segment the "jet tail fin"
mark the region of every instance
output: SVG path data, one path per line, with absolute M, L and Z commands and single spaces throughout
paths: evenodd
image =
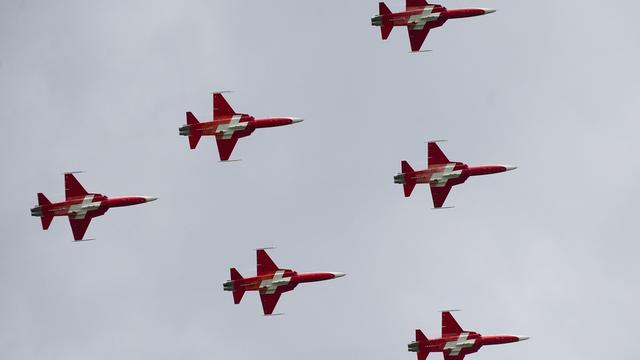
M 420 329 L 416 329 L 416 337 L 415 341 L 419 343 L 428 343 L 428 339 Z M 420 349 L 422 348 L 419 344 L 419 348 L 417 354 L 417 359 L 420 360 L 425 360 L 427 357 L 429 353 L 428 351 Z
M 49 227 L 53 219 L 53 216 L 46 214 L 44 214 L 40 217 L 41 221 L 43 230 L 47 230 Z M 50 205 L 51 203 L 43 193 L 39 193 L 37 194 L 38 200 L 38 204 L 39 206 Z
M 234 304 L 239 304 L 245 292 L 245 288 L 235 288 L 234 286 L 233 294 Z M 230 274 L 231 280 L 235 282 L 235 281 L 244 279 L 240 273 L 235 268 L 231 268 L 230 270 Z
M 201 135 L 193 134 L 188 135 L 189 141 L 190 149 L 195 149 L 201 137 Z M 195 125 L 200 123 L 195 116 L 191 112 L 187 112 L 186 114 L 187 124 L 190 125 Z
M 416 182 L 413 176 L 414 171 L 412 167 L 406 161 L 402 161 L 401 166 L 401 171 L 404 176 L 404 185 L 403 183 L 405 197 L 409 197 L 416 185 Z

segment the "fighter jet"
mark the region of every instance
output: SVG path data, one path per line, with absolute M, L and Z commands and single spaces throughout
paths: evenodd
M 429 184 L 431 189 L 433 204 L 435 208 L 441 208 L 452 186 L 464 183 L 471 176 L 484 175 L 508 171 L 516 169 L 516 166 L 504 165 L 490 165 L 470 166 L 461 162 L 452 162 L 448 160 L 435 141 L 428 142 L 427 150 L 428 156 L 427 162 L 428 166 L 425 170 L 414 171 L 407 161 L 401 161 L 401 172 L 394 176 L 394 183 L 403 184 L 405 198 L 410 196 L 416 184 Z
M 381 31 L 382 39 L 386 41 L 394 26 L 407 26 L 412 52 L 418 52 L 431 29 L 442 26 L 448 19 L 457 18 L 463 18 L 483 15 L 495 12 L 495 10 L 478 8 L 452 9 L 448 9 L 440 5 L 433 4 L 429 4 L 424 0 L 406 0 L 406 11 L 393 14 L 383 1 L 379 3 L 379 15 L 373 17 L 371 20 L 373 26 L 381 26 Z
M 231 279 L 224 283 L 223 287 L 225 291 L 232 291 L 235 305 L 240 303 L 245 291 L 258 291 L 261 299 L 264 315 L 272 315 L 275 307 L 282 293 L 293 290 L 298 284 L 303 283 L 327 280 L 341 277 L 346 275 L 344 273 L 334 272 L 299 273 L 290 269 L 281 269 L 275 264 L 264 249 L 257 249 L 257 276 L 248 278 L 243 278 L 239 272 L 234 268 L 230 268 L 230 275 Z
M 195 149 L 202 135 L 203 136 L 215 136 L 219 153 L 220 161 L 228 161 L 238 139 L 244 137 L 251 135 L 255 129 L 288 125 L 304 121 L 302 118 L 294 117 L 272 118 L 255 118 L 249 115 L 235 112 L 227 102 L 221 93 L 213 93 L 213 120 L 209 122 L 199 122 L 191 112 L 186 112 L 186 118 L 187 124 L 179 128 L 179 135 L 188 136 L 189 140 L 190 149 Z
M 142 196 L 108 197 L 104 195 L 95 193 L 88 193 L 77 180 L 72 173 L 64 173 L 65 185 L 65 201 L 55 203 L 51 203 L 43 193 L 37 193 L 38 205 L 31 209 L 31 215 L 40 217 L 42 224 L 43 230 L 47 230 L 55 216 L 68 216 L 75 242 L 82 240 L 92 218 L 103 215 L 106 211 L 113 207 L 118 207 L 134 205 L 148 202 L 156 200 L 156 197 Z
M 455 320 L 449 311 L 444 311 L 442 314 L 442 338 L 429 340 L 420 329 L 416 329 L 416 340 L 408 344 L 408 351 L 417 353 L 417 360 L 425 360 L 430 352 L 442 352 L 445 360 L 462 360 L 465 355 L 476 352 L 484 345 L 494 345 L 522 341 L 529 339 L 529 337 L 512 335 L 498 335 L 484 336 L 478 333 L 470 331 L 464 331 Z

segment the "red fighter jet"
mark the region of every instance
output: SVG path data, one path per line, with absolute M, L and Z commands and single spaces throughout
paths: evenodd
M 502 165 L 490 165 L 470 166 L 461 162 L 450 162 L 435 142 L 428 142 L 427 152 L 428 154 L 428 167 L 424 170 L 414 171 L 407 161 L 401 161 L 401 173 L 394 176 L 394 183 L 403 184 L 405 198 L 410 196 L 416 184 L 429 184 L 431 189 L 433 203 L 435 208 L 441 208 L 452 186 L 464 183 L 471 176 L 484 175 L 503 172 L 516 169 L 516 166 Z
M 379 2 L 379 14 L 371 19 L 373 26 L 380 26 L 383 41 L 387 39 L 394 26 L 407 26 L 412 51 L 415 52 L 419 51 L 430 30 L 442 26 L 448 19 L 457 18 L 463 18 L 483 15 L 495 12 L 495 10 L 478 8 L 454 9 L 448 9 L 440 5 L 435 5 L 429 4 L 424 0 L 406 0 L 406 11 L 393 14 L 383 2 Z
M 219 153 L 220 160 L 224 162 L 228 160 L 239 138 L 245 137 L 251 135 L 255 129 L 288 125 L 303 121 L 303 119 L 295 117 L 277 118 L 256 118 L 246 114 L 236 113 L 227 102 L 221 93 L 213 93 L 213 121 L 200 123 L 191 112 L 186 112 L 186 118 L 187 124 L 179 128 L 179 135 L 188 136 L 190 148 L 195 149 L 202 135 L 203 136 L 215 136 Z
M 344 273 L 334 272 L 299 273 L 290 269 L 280 269 L 271 259 L 264 249 L 257 249 L 257 276 L 248 278 L 243 278 L 239 272 L 234 268 L 230 269 L 231 280 L 224 283 L 223 287 L 225 291 L 232 291 L 235 305 L 240 303 L 245 291 L 259 291 L 263 309 L 264 315 L 271 315 L 282 293 L 293 290 L 298 284 L 303 283 L 327 280 L 341 277 L 346 275 Z
M 82 240 L 92 218 L 103 215 L 109 208 L 134 205 L 148 202 L 156 200 L 156 197 L 140 196 L 110 197 L 101 194 L 93 193 L 88 193 L 77 180 L 72 173 L 64 173 L 65 181 L 65 194 L 66 200 L 52 204 L 43 193 L 38 193 L 38 205 L 31 209 L 31 215 L 40 217 L 42 224 L 43 230 L 47 230 L 55 216 L 68 216 L 71 227 L 73 232 L 74 240 L 78 241 Z
M 493 345 L 509 343 L 527 340 L 530 337 L 511 335 L 500 335 L 484 336 L 478 333 L 469 331 L 464 332 L 449 311 L 442 312 L 442 338 L 429 340 L 420 329 L 416 329 L 416 340 L 408 344 L 408 351 L 417 353 L 418 360 L 425 360 L 430 352 L 442 352 L 445 360 L 462 360 L 465 355 L 476 352 L 484 345 Z

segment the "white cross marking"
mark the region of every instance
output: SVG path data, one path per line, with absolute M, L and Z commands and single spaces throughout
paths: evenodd
M 98 209 L 101 203 L 101 201 L 93 202 L 94 195 L 86 195 L 83 200 L 82 203 L 78 204 L 71 205 L 68 210 L 68 214 L 74 216 L 74 219 L 84 219 L 87 212 L 93 210 Z
M 457 356 L 463 349 L 472 347 L 475 343 L 475 339 L 468 339 L 469 333 L 464 332 L 459 335 L 458 340 L 447 342 L 444 347 L 444 350 L 450 350 L 449 355 L 453 356 Z
M 412 24 L 412 30 L 422 30 L 427 22 L 435 21 L 440 16 L 440 12 L 433 13 L 434 6 L 426 6 L 420 14 L 410 16 L 408 22 L 410 24 Z
M 272 279 L 268 279 L 262 280 L 260 284 L 260 288 L 267 288 L 266 294 L 274 294 L 278 287 L 286 285 L 291 281 L 291 277 L 283 278 L 284 270 L 277 270 Z
M 237 115 L 233 115 L 229 123 L 225 124 L 219 124 L 216 130 L 216 133 L 220 133 L 223 135 L 222 139 L 231 139 L 235 131 L 244 130 L 247 126 L 249 122 L 240 122 L 242 115 L 238 114 Z
M 453 163 L 448 163 L 450 164 L 445 165 L 444 169 L 440 172 L 434 172 L 429 179 L 430 183 L 434 183 L 436 187 L 444 187 L 448 180 L 456 178 L 460 176 L 463 170 L 454 170 L 455 165 L 457 165 Z

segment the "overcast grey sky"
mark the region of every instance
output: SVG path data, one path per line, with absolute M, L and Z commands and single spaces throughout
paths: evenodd
M 463 308 L 456 316 L 465 329 L 487 333 L 512 333 L 532 336 L 529 342 L 482 349 L 473 359 L 637 359 L 638 308 L 637 218 L 639 211 L 640 26 L 638 2 L 564 1 L 447 1 L 447 7 L 479 6 L 499 9 L 494 15 L 450 22 L 431 33 L 424 47 L 434 52 L 410 55 L 406 30 L 396 28 L 385 43 L 368 19 L 378 11 L 376 1 L 51 1 L 3 0 L 0 4 L 0 115 L 2 122 L 0 201 L 0 359 L 415 359 L 405 348 L 419 327 L 431 338 L 440 334 L 439 308 Z M 62 171 L 85 170 L 78 178 L 88 190 L 109 195 L 154 195 L 158 202 L 114 210 L 92 222 L 87 234 L 98 241 L 74 245 L 68 221 L 57 217 L 46 233 L 29 213 L 39 191 L 58 201 L 64 196 Z M 234 90 L 226 97 L 235 110 L 259 116 L 302 116 L 306 122 L 289 127 L 261 130 L 238 143 L 233 156 L 244 161 L 220 164 L 213 140 L 204 138 L 195 152 L 177 132 L 187 110 L 204 120 L 211 118 L 211 90 Z M 520 166 L 515 172 L 472 179 L 453 190 L 447 202 L 457 208 L 433 212 L 428 188 L 419 186 L 408 200 L 392 179 L 404 158 L 417 169 L 425 165 L 425 139 L 448 138 L 442 147 L 449 158 L 473 164 L 504 163 Z M 334 281 L 304 285 L 282 297 L 277 309 L 285 316 L 263 318 L 257 295 L 249 292 L 238 306 L 221 286 L 233 265 L 245 275 L 255 274 L 255 247 L 278 246 L 270 252 L 277 264 L 303 271 L 344 271 L 350 275 Z M 403 1 L 387 2 L 393 11 L 404 8 Z

